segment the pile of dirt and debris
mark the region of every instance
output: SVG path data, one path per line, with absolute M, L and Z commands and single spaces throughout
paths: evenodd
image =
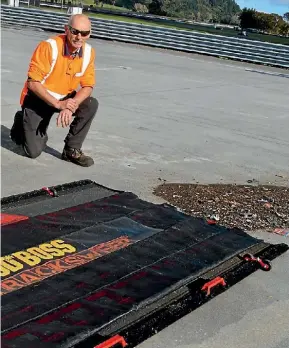
M 253 185 L 215 184 L 206 185 L 194 184 L 163 183 L 155 189 L 154 194 L 164 199 L 170 204 L 193 216 L 214 220 L 219 224 L 228 227 L 238 227 L 248 231 L 264 229 L 271 231 L 278 229 L 289 229 L 289 187 Z

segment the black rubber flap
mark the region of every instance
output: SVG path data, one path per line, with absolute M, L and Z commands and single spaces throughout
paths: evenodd
M 113 322 L 118 323 L 120 329 L 126 325 L 125 314 L 132 311 L 141 311 L 146 305 L 163 297 L 184 285 L 196 280 L 203 274 L 245 250 L 261 242 L 238 229 L 228 229 L 214 225 L 210 225 L 204 220 L 188 216 L 167 205 L 156 205 L 142 200 L 132 193 L 114 191 L 89 182 L 64 188 L 56 187 L 58 198 L 41 191 L 4 199 L 1 218 L 2 226 L 1 300 L 2 304 L 2 347 L 70 347 L 104 328 Z

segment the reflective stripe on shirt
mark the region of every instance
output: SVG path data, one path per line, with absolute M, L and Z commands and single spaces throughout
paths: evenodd
M 84 52 L 82 65 L 82 69 L 80 73 L 76 73 L 75 75 L 76 77 L 80 77 L 83 76 L 89 64 L 91 57 L 91 45 L 90 45 L 86 43 L 85 46 Z M 49 38 L 51 39 L 49 39 L 45 41 L 49 42 L 52 48 L 52 61 L 51 68 L 49 72 L 41 82 L 43 84 L 50 75 L 52 72 L 56 63 L 58 55 L 58 50 L 56 40 Z

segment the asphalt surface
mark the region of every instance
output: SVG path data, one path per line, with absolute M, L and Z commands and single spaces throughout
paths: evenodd
M 213 183 L 217 182 L 242 183 L 254 178 L 260 182 L 288 185 L 289 169 L 289 142 L 288 138 L 289 118 L 288 96 L 289 84 L 287 71 L 222 60 L 96 40 L 90 40 L 97 51 L 97 86 L 93 92 L 100 104 L 98 114 L 84 145 L 84 150 L 95 158 L 95 166 L 85 169 L 59 160 L 67 129 L 58 129 L 53 118 L 49 131 L 49 147 L 39 158 L 32 160 L 24 157 L 18 147 L 9 140 L 9 132 L 15 113 L 19 107 L 19 98 L 32 52 L 39 41 L 47 38 L 50 34 L 29 30 L 2 29 L 2 55 L 1 74 L 2 80 L 1 113 L 1 197 L 81 179 L 89 178 L 103 185 L 117 189 L 130 190 L 145 199 L 158 201 L 152 194 L 153 188 L 162 181 Z M 273 262 L 273 268 L 269 273 L 258 271 L 235 286 L 142 344 L 139 348 L 208 348 L 230 347 L 269 348 L 289 348 L 289 256 L 287 252 Z M 260 232 L 259 237 L 277 242 L 288 242 L 288 238 Z
M 152 188 L 160 182 L 159 178 L 169 181 L 232 182 L 242 183 L 254 178 L 262 182 L 288 182 L 289 156 L 289 142 L 288 138 L 289 118 L 288 95 L 289 79 L 285 77 L 259 74 L 245 69 L 269 70 L 285 74 L 286 70 L 271 69 L 192 55 L 179 54 L 96 40 L 91 41 L 97 52 L 97 85 L 94 94 L 100 102 L 99 111 L 84 145 L 84 150 L 95 158 L 95 167 L 81 168 L 59 160 L 68 128 L 56 128 L 56 114 L 51 123 L 47 153 L 34 160 L 15 154 L 15 148 L 8 137 L 15 113 L 19 107 L 19 98 L 32 52 L 39 40 L 47 38 L 49 34 L 35 31 L 2 29 L 2 196 L 85 178 L 90 178 L 112 188 L 131 190 L 144 197 L 151 197 Z

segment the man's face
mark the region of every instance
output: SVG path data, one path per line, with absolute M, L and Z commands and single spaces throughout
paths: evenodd
M 82 20 L 77 20 L 79 21 L 74 20 L 71 25 L 67 25 L 65 26 L 65 30 L 67 37 L 68 40 L 72 48 L 76 49 L 76 50 L 83 46 L 84 42 L 90 37 L 90 23 L 86 21 Z

